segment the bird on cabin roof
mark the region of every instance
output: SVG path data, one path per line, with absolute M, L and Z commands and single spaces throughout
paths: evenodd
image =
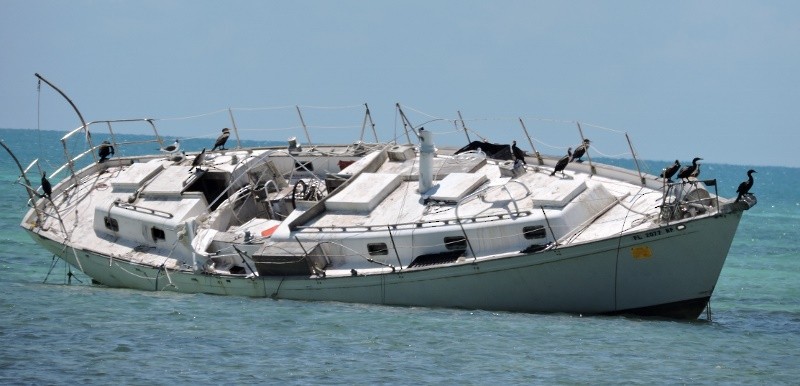
M 222 129 L 222 134 L 217 138 L 211 151 L 217 150 L 218 146 L 220 150 L 225 150 L 224 146 L 228 139 L 230 135 L 230 131 L 227 127 Z
M 572 148 L 570 147 L 567 151 L 567 155 L 558 160 L 553 171 L 550 175 L 550 176 L 554 176 L 557 172 L 561 172 L 563 177 L 564 176 L 564 172 L 563 171 L 572 158 L 573 157 Z
M 525 152 L 516 146 L 516 141 L 514 140 L 511 147 L 512 153 L 515 159 L 519 160 L 524 164 L 526 164 L 525 157 Z
M 203 163 L 205 158 L 206 150 L 204 147 L 201 152 L 195 157 L 189 170 L 190 173 L 193 169 L 196 170 L 201 170 L 200 167 Z
M 735 202 L 738 202 L 744 195 L 748 194 L 754 183 L 754 180 L 752 174 L 757 172 L 751 169 L 747 173 L 748 179 L 742 182 L 737 189 L 738 194 Z
M 171 154 L 173 153 L 177 153 L 180 149 L 180 144 L 179 139 L 176 138 L 173 144 L 164 147 L 160 149 L 160 151 Z

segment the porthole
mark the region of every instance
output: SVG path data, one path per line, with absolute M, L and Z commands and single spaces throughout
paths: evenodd
M 369 255 L 388 255 L 388 248 L 386 244 L 384 243 L 371 243 L 367 245 Z
M 154 241 L 163 240 L 165 240 L 165 234 L 164 230 L 155 227 L 151 227 L 151 235 Z
M 113 231 L 113 232 L 117 232 L 119 231 L 119 227 L 118 222 L 116 219 L 109 217 L 104 217 L 104 223 L 106 228 Z
M 453 237 L 445 237 L 444 242 L 447 250 L 455 250 L 453 251 L 462 250 L 466 250 L 467 246 L 466 238 L 462 236 L 455 236 Z
M 539 239 L 546 238 L 547 234 L 545 228 L 542 226 L 527 226 L 523 228 L 523 234 L 526 239 Z

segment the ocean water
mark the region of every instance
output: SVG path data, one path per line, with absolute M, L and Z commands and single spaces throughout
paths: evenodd
M 10 157 L 0 151 L 0 371 L 0 384 L 481 384 L 797 384 L 800 377 L 800 213 L 800 169 L 758 166 L 754 191 L 760 201 L 743 218 L 711 302 L 712 320 L 682 321 L 621 317 L 515 313 L 379 306 L 147 292 L 95 286 L 79 273 L 70 279 L 65 265 L 35 245 L 19 227 L 26 197 L 23 188 L 15 183 L 18 173 Z M 60 133 L 0 129 L 0 137 L 13 149 L 24 165 L 39 156 L 53 168 L 60 164 Z M 718 178 L 720 194 L 731 197 L 751 166 L 703 164 L 703 178 Z M 654 171 L 668 162 L 647 162 Z

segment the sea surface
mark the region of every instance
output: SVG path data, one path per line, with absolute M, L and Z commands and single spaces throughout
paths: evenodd
M 514 313 L 293 301 L 114 289 L 93 285 L 90 280 L 37 246 L 18 225 L 26 209 L 24 189 L 16 183 L 18 172 L 11 158 L 0 148 L 0 384 L 465 384 L 799 384 L 800 376 L 800 168 L 704 164 L 702 178 L 717 178 L 721 195 L 731 197 L 748 168 L 757 169 L 754 191 L 759 204 L 744 214 L 711 302 L 711 320 L 683 321 L 621 317 Z M 0 129 L 0 136 L 25 166 L 36 157 L 51 171 L 64 162 L 58 132 Z M 653 171 L 669 162 L 648 161 Z

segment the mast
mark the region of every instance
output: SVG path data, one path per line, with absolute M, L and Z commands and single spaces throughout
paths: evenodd
M 91 153 L 94 161 L 97 161 L 96 155 L 93 151 L 94 147 L 91 140 L 91 135 L 88 129 L 88 125 L 79 110 L 69 97 L 61 90 L 36 72 L 35 76 L 41 81 L 45 83 L 59 93 L 71 106 L 78 116 L 81 122 L 81 128 L 83 129 L 89 148 L 92 149 Z M 75 177 L 75 172 L 68 153 L 66 142 L 62 139 L 62 143 L 67 161 L 73 178 Z
M 401 119 L 403 123 L 405 133 L 409 144 L 412 143 L 408 132 L 409 128 L 414 131 L 415 135 L 415 136 L 419 137 L 419 135 L 413 127 L 403 111 L 399 103 L 396 103 L 396 107 L 399 112 Z
M 533 144 L 533 142 L 523 121 L 521 117 L 520 116 L 519 121 L 522 127 L 526 137 L 527 138 L 532 150 L 535 154 L 536 157 L 539 163 L 539 165 L 543 165 L 544 163 L 541 155 L 535 148 Z
M 20 176 L 25 182 L 24 186 L 37 215 L 37 219 L 40 219 L 41 214 L 40 214 L 38 206 L 36 204 L 36 194 L 34 189 L 23 168 L 15 154 L 11 150 L 1 138 L 0 140 L 0 144 L 8 153 L 12 158 L 20 171 Z
M 78 116 L 84 129 L 84 130 L 88 130 L 87 125 L 82 115 L 76 106 L 67 95 L 63 92 L 57 87 L 51 83 L 38 73 L 35 73 L 35 76 L 39 79 L 44 82 L 60 94 L 64 98 L 65 98 L 74 110 Z
M 467 139 L 467 143 L 471 143 L 472 142 L 469 135 L 467 127 L 466 128 L 465 123 L 461 113 L 459 109 L 457 112 L 457 113 L 459 117 L 462 127 Z
M 361 135 L 360 139 L 363 141 L 366 126 L 369 121 L 369 123 L 371 128 L 376 142 L 377 143 L 379 142 L 377 134 L 375 129 L 375 125 L 372 119 L 369 108 L 367 103 L 364 104 L 366 110 L 363 122 L 362 123 Z

